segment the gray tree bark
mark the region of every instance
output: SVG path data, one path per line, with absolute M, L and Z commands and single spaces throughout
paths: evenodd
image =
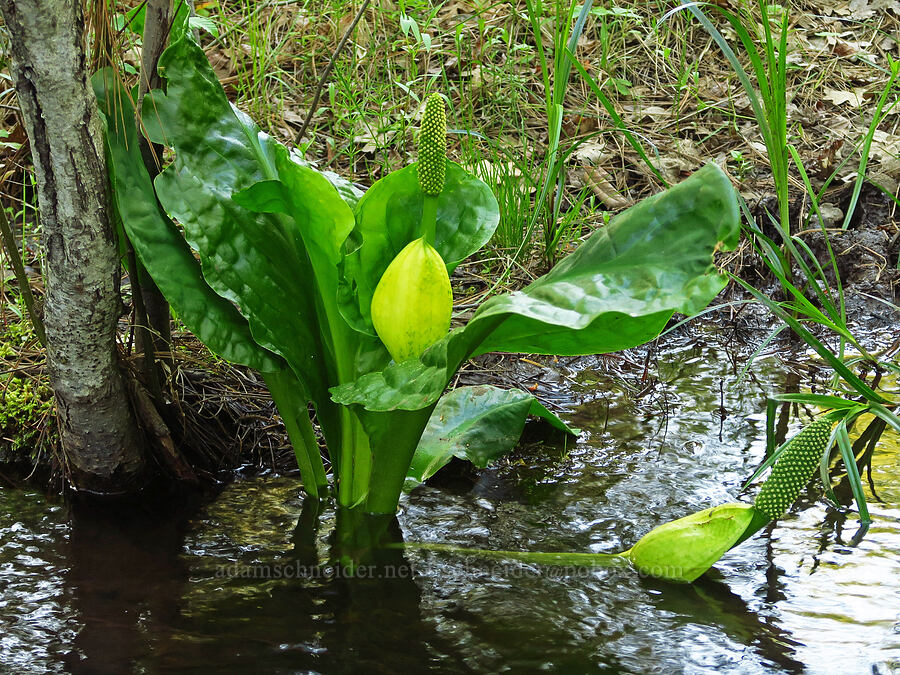
M 46 284 L 45 318 L 48 365 L 58 407 L 60 434 L 69 481 L 76 489 L 106 494 L 132 491 L 146 467 L 140 439 L 116 356 L 116 326 L 121 307 L 118 252 L 109 218 L 107 174 L 100 121 L 88 77 L 83 39 L 84 21 L 80 0 L 0 0 L 0 12 L 11 37 L 13 79 L 32 149 L 46 256 L 44 273 Z

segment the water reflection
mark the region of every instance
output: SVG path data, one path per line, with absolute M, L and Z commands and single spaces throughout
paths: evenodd
M 761 659 L 761 663 L 773 665 L 788 672 L 803 672 L 803 664 L 794 658 L 798 642 L 771 617 L 764 616 L 753 610 L 743 598 L 732 591 L 715 570 L 690 585 L 680 585 L 649 583 L 659 591 L 651 596 L 657 601 L 655 606 L 658 611 L 670 612 L 679 617 L 683 625 L 690 626 L 698 639 L 698 649 L 703 643 L 702 634 L 706 632 L 722 631 L 736 643 L 751 646 Z
M 80 627 L 75 613 L 68 608 L 64 598 L 66 559 L 64 547 L 68 528 L 63 509 L 46 502 L 40 494 L 26 491 L 0 489 L 0 627 L 0 665 L 9 672 L 62 672 L 64 656 Z
M 169 634 L 168 628 L 178 615 L 180 598 L 188 578 L 188 571 L 181 554 L 184 536 L 184 518 L 175 513 L 146 511 L 146 506 L 135 505 L 113 511 L 72 505 L 70 509 L 71 527 L 65 551 L 69 566 L 65 576 L 65 587 L 70 609 L 77 613 L 81 627 L 64 662 L 71 672 L 129 672 L 161 648 Z
M 264 477 L 237 481 L 205 507 L 177 515 L 125 510 L 114 518 L 90 512 L 72 513 L 31 493 L 0 489 L 0 670 L 14 672 L 375 672 L 575 672 L 646 673 L 892 672 L 900 661 L 900 450 L 889 443 L 881 447 L 871 470 L 883 501 L 870 501 L 874 523 L 863 539 L 852 511 L 824 506 L 814 493 L 793 514 L 728 554 L 711 573 L 692 586 L 675 586 L 641 578 L 627 570 L 564 570 L 423 551 L 385 550 L 366 578 L 348 579 L 334 572 L 333 551 L 348 545 L 333 538 L 338 516 L 328 505 L 301 499 L 295 478 Z M 389 528 L 392 537 L 494 548 L 610 552 L 628 547 L 653 525 L 732 498 L 763 457 L 764 394 L 783 374 L 762 364 L 754 370 L 758 385 L 732 388 L 733 363 L 709 340 L 674 350 L 651 391 L 609 396 L 604 373 L 579 371 L 584 404 L 569 417 L 586 432 L 577 446 L 536 448 L 472 479 L 416 489 Z

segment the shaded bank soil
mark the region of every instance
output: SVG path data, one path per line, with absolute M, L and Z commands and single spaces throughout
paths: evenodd
M 849 303 L 847 315 L 854 316 L 857 308 L 864 309 L 871 296 L 896 305 L 900 299 L 900 273 L 898 259 L 900 252 L 900 231 L 897 214 L 898 205 L 881 190 L 869 183 L 863 183 L 850 223 L 844 228 L 844 214 L 849 211 L 853 195 L 853 185 L 847 185 L 840 193 L 834 204 L 823 205 L 820 209 L 821 219 L 815 214 L 808 198 L 795 200 L 791 206 L 791 218 L 796 223 L 793 234 L 805 243 L 822 267 L 830 289 L 837 290 L 839 283 L 845 290 Z M 761 282 L 767 289 L 766 279 L 772 276 L 758 256 L 740 260 L 731 271 L 752 283 Z M 757 202 L 754 212 L 757 226 L 776 242 L 781 240 L 769 217 L 777 207 L 777 201 L 771 198 Z M 797 279 L 804 279 L 800 269 L 794 266 Z M 882 314 L 890 315 L 886 306 Z M 836 268 L 831 262 L 833 256 Z
M 175 332 L 173 340 L 173 365 L 166 368 L 167 378 L 160 412 L 177 455 L 189 466 L 192 474 L 188 480 L 180 480 L 173 474 L 169 458 L 160 456 L 159 448 L 147 446 L 162 481 L 171 480 L 205 491 L 222 485 L 243 471 L 274 470 L 290 474 L 297 466 L 286 433 L 262 378 L 255 372 L 228 364 L 215 358 L 192 335 Z M 0 441 L 0 481 L 12 485 L 26 484 L 59 493 L 64 486 L 55 426 L 56 422 L 42 351 L 31 347 L 15 352 L 8 361 L 5 416 L 1 413 L 3 437 Z M 140 377 L 131 366 L 136 358 L 122 356 L 130 377 Z M 26 391 L 27 397 L 12 398 L 12 393 Z

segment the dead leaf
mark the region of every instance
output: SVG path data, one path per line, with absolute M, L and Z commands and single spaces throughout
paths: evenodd
M 865 88 L 855 88 L 851 91 L 846 91 L 824 88 L 823 98 L 830 101 L 836 105 L 849 104 L 854 107 L 859 107 L 863 104 Z
M 630 203 L 610 181 L 611 176 L 605 169 L 595 166 L 585 168 L 583 173 L 584 181 L 591 189 L 598 198 L 611 210 L 617 210 L 627 207 Z
M 611 157 L 612 153 L 607 152 L 606 145 L 604 142 L 592 141 L 588 141 L 580 145 L 573 153 L 573 157 L 578 163 L 596 165 L 601 164 L 607 159 Z
M 874 16 L 878 11 L 885 10 L 891 10 L 896 14 L 900 14 L 900 2 L 897 0 L 850 0 L 848 8 L 850 14 L 855 20 L 860 21 L 868 19 Z

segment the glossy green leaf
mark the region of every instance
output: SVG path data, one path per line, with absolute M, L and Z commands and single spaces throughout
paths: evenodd
M 427 350 L 420 360 L 399 363 L 331 391 L 335 402 L 359 405 L 369 410 L 414 410 L 435 403 L 460 364 L 471 355 L 494 350 L 532 353 L 591 354 L 621 350 L 655 338 L 675 311 L 693 315 L 707 305 L 726 283 L 712 265 L 712 252 L 732 248 L 739 237 L 737 200 L 729 180 L 716 166 L 709 165 L 680 184 L 623 212 L 607 227 L 593 234 L 582 246 L 549 273 L 521 292 L 498 296 L 484 303 L 467 326 L 457 329 Z
M 337 278 L 336 267 L 341 257 L 341 246 L 354 226 L 353 214 L 350 209 L 341 199 L 333 185 L 315 170 L 295 163 L 286 152 L 276 152 L 272 160 L 278 178 L 259 182 L 233 195 L 234 202 L 252 211 L 262 213 L 282 213 L 292 216 L 296 226 L 293 232 L 302 238 L 302 243 L 317 265 L 317 279 L 325 277 Z M 318 269 L 327 263 L 331 269 L 327 271 Z
M 327 377 L 332 384 L 352 381 L 364 373 L 383 368 L 390 358 L 378 339 L 355 331 L 343 318 L 337 304 L 338 269 L 343 241 L 354 226 L 352 213 L 330 182 L 313 169 L 296 163 L 287 153 L 275 152 L 273 159 L 278 178 L 258 182 L 232 196 L 237 204 L 257 213 L 282 214 L 281 218 L 289 221 L 288 231 L 293 233 L 299 258 L 303 252 L 311 268 L 313 278 L 307 278 L 307 294 L 316 294 L 316 310 L 319 315 L 319 355 L 328 365 Z M 364 496 L 369 473 L 368 460 L 370 452 L 367 441 L 356 433 L 360 421 L 347 410 L 339 409 L 330 399 L 314 398 L 332 460 L 339 472 L 342 462 L 356 467 L 354 478 L 343 477 L 339 497 L 346 506 Z M 290 267 L 282 267 L 285 276 L 291 273 Z
M 261 347 L 253 340 L 247 321 L 229 301 L 215 293 L 202 276 L 200 265 L 178 229 L 160 209 L 140 152 L 134 114 L 130 96 L 109 68 L 95 74 L 92 81 L 99 104 L 107 122 L 106 138 L 110 164 L 114 201 L 125 230 L 139 258 L 181 320 L 215 353 L 227 360 L 262 371 L 278 371 L 285 367 L 283 360 L 275 354 Z
M 356 226 L 347 243 L 346 255 L 342 264 L 342 280 L 339 296 L 342 314 L 357 330 L 374 335 L 370 314 L 370 307 L 375 288 L 388 265 L 410 241 L 419 238 L 424 198 L 418 183 L 416 163 L 391 173 L 374 184 L 359 201 L 356 208 Z M 486 244 L 499 224 L 499 207 L 489 187 L 453 162 L 447 162 L 444 190 L 438 198 L 435 246 L 451 273 L 457 264 Z
M 722 172 L 712 165 L 696 173 L 691 179 L 621 214 L 607 228 L 596 233 L 554 272 L 521 292 L 487 301 L 466 326 L 457 329 L 427 350 L 420 359 L 397 363 L 331 390 L 334 401 L 353 408 L 371 437 L 374 456 L 372 484 L 366 508 L 373 512 L 393 512 L 403 483 L 391 472 L 408 468 L 418 441 L 414 426 L 422 433 L 432 410 L 458 367 L 471 355 L 493 349 L 587 354 L 617 350 L 645 342 L 656 336 L 674 311 L 695 312 L 703 308 L 725 284 L 712 265 L 712 251 L 731 248 L 738 240 L 738 210 L 734 190 Z M 402 427 L 405 438 L 401 444 L 391 432 Z M 373 434 L 381 437 L 386 445 L 382 450 Z
M 326 319 L 317 312 L 316 278 L 297 222 L 280 214 L 258 213 L 244 208 L 232 199 L 233 194 L 262 181 L 280 179 L 279 168 L 291 161 L 285 148 L 264 134 L 248 118 L 231 107 L 202 50 L 188 35 L 168 47 L 160 61 L 160 71 L 168 80 L 167 93 L 154 92 L 145 99 L 142 118 L 150 139 L 175 148 L 176 161 L 155 180 L 156 191 L 165 209 L 183 225 L 187 241 L 199 252 L 205 279 L 221 295 L 236 303 L 248 320 L 256 342 L 286 358 L 312 401 L 327 404 L 327 386 L 338 381 L 320 337 L 320 324 Z M 334 196 L 329 206 L 350 210 L 323 177 L 322 196 L 330 189 Z M 335 238 L 343 225 L 335 224 L 331 231 Z M 326 215 L 341 218 L 341 212 L 331 210 Z
M 700 312 L 725 285 L 726 279 L 715 271 L 711 256 L 712 250 L 729 250 L 737 244 L 739 236 L 739 210 L 730 180 L 714 165 L 708 165 L 680 184 L 640 202 L 615 218 L 610 225 L 597 231 L 572 254 L 522 292 L 495 297 L 480 307 L 472 322 L 505 315 L 505 321 L 478 346 L 475 353 L 499 351 L 557 354 L 611 353 L 655 338 L 675 311 L 690 315 Z
M 845 466 L 849 483 L 856 502 L 862 524 L 870 524 L 871 520 L 868 510 L 864 490 L 854 454 L 851 442 L 845 421 L 841 421 L 837 427 L 836 439 L 842 460 Z
M 753 520 L 756 510 L 750 504 L 734 503 L 717 506 L 659 526 L 642 537 L 625 555 L 639 571 L 654 577 L 679 582 L 692 582 L 710 568 L 741 537 Z
M 573 431 L 529 393 L 518 389 L 504 390 L 490 385 L 458 387 L 440 398 L 418 443 L 407 477 L 407 485 L 411 486 L 428 479 L 455 457 L 465 459 L 482 468 L 513 449 L 519 440 L 528 415 L 539 416 L 558 429 L 569 433 Z

